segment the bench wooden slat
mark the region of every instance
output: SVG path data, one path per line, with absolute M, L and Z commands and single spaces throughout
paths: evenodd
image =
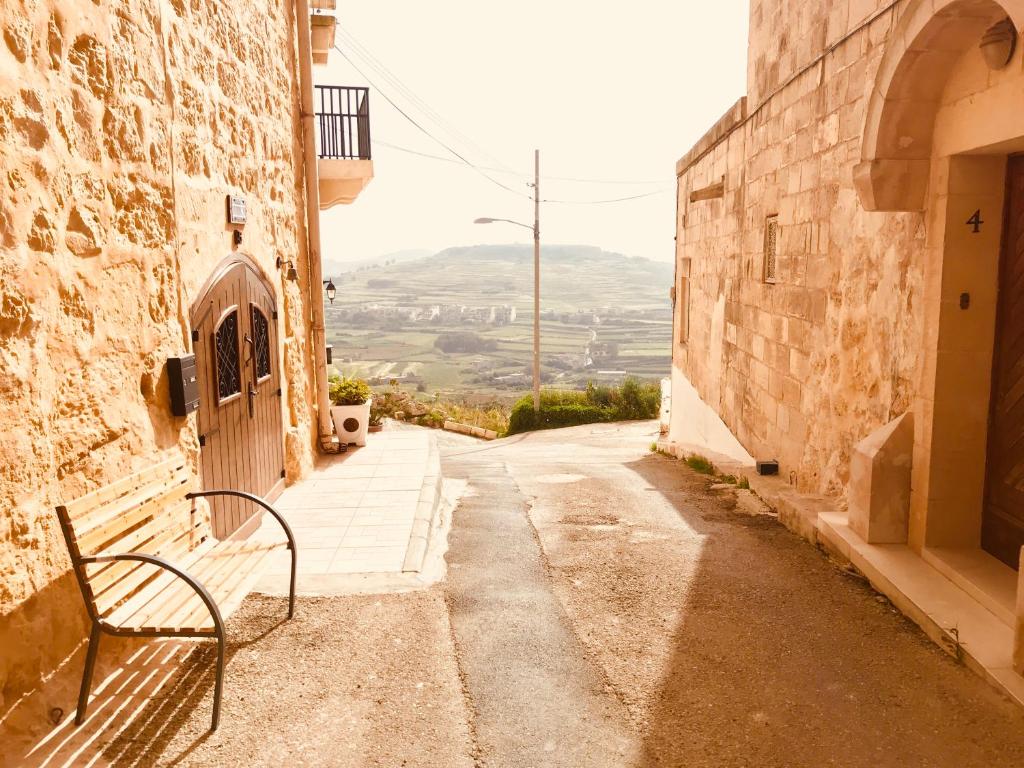
M 205 603 L 186 582 L 178 579 L 156 597 L 138 605 L 135 611 L 123 617 L 119 626 L 136 628 L 143 631 L 171 630 L 176 631 L 198 630 L 212 628 L 213 622 Z M 222 597 L 236 588 L 241 580 L 252 573 L 273 550 L 280 549 L 280 545 L 255 545 L 244 542 L 223 542 L 231 547 L 220 546 L 205 554 L 189 571 L 190 575 L 206 587 L 224 616 L 229 614 L 222 602 Z
M 139 505 L 174 486 L 193 483 L 190 471 L 187 467 L 163 473 L 156 477 L 150 478 L 148 482 L 118 496 L 102 506 L 88 509 L 77 514 L 68 513 L 78 537 L 98 526 L 117 518 Z
M 121 561 L 120 565 L 130 566 L 131 570 L 119 575 L 106 590 L 96 595 L 94 601 L 99 615 L 107 617 L 125 601 L 134 598 L 135 594 L 156 578 L 168 572 L 156 566 L 136 561 Z M 184 567 L 190 566 L 217 543 L 208 539 L 198 549 L 186 546 L 172 552 L 161 555 L 175 564 Z
M 174 581 L 169 584 L 166 591 L 157 596 L 158 599 L 143 602 L 133 599 L 126 604 L 134 606 L 134 610 L 123 618 L 121 626 L 151 626 L 147 623 L 163 621 L 165 616 L 173 615 L 180 605 L 196 593 L 188 584 L 176 576 Z M 189 575 L 205 586 L 208 577 L 222 561 L 216 556 L 216 552 L 223 552 L 226 544 L 232 551 L 241 547 L 244 542 L 239 541 L 219 542 L 203 553 L 202 557 L 193 562 L 187 570 Z
M 202 562 L 198 564 L 199 572 L 193 576 L 212 594 L 216 592 L 216 586 L 224 574 L 237 567 L 254 545 L 241 541 L 221 542 L 223 543 L 204 556 Z M 206 611 L 205 605 L 192 589 L 185 593 L 178 595 L 176 599 L 169 600 L 157 610 L 152 612 L 143 620 L 136 616 L 133 621 L 144 621 L 145 626 L 179 627 L 184 626 L 183 620 L 185 615 L 199 611 Z M 186 611 L 186 606 L 194 600 L 196 601 Z
M 77 542 L 97 528 L 119 521 L 138 508 L 180 486 L 192 486 L 193 482 L 187 470 L 179 470 L 174 473 L 163 476 L 131 493 L 120 497 L 104 507 L 93 510 L 73 520 L 71 526 Z
M 233 577 L 220 586 L 214 597 L 223 616 L 229 616 L 236 610 L 255 585 L 255 583 L 262 574 L 264 565 L 272 553 L 281 548 L 274 546 L 264 546 L 254 551 L 250 558 L 242 562 L 236 569 L 237 577 Z M 185 621 L 195 620 L 193 616 Z
M 103 549 L 115 548 L 127 551 L 133 547 L 134 543 L 147 540 L 138 538 L 137 527 L 156 517 L 165 516 L 170 512 L 177 512 L 181 502 L 186 501 L 185 496 L 191 489 L 191 485 L 178 485 L 168 488 L 138 504 L 121 511 L 119 515 L 93 527 L 84 533 L 76 526 L 76 538 L 79 550 L 83 555 L 94 554 Z M 188 502 L 186 506 L 190 508 L 192 503 Z
M 73 520 L 134 490 L 147 485 L 162 476 L 170 476 L 177 470 L 189 468 L 183 457 L 175 451 L 171 456 L 161 462 L 95 490 L 64 505 L 69 517 Z
M 259 567 L 272 550 L 265 548 L 247 549 L 232 556 L 227 566 L 219 569 L 217 574 L 210 580 L 217 585 L 207 587 L 223 615 L 231 615 L 226 600 L 246 579 L 249 575 L 259 571 Z M 192 628 L 201 629 L 214 626 L 209 611 L 199 598 L 195 597 L 187 602 L 166 621 L 174 628 Z
M 169 525 L 148 540 L 140 543 L 132 550 L 111 549 L 104 552 L 118 553 L 124 551 L 134 551 L 139 553 L 165 557 L 181 557 L 204 540 L 204 530 L 201 522 L 183 518 Z M 95 597 L 121 576 L 131 570 L 136 563 L 129 561 L 122 561 L 103 564 L 89 564 L 85 566 L 86 580 Z
M 110 564 L 107 568 L 90 579 L 88 583 L 93 595 L 93 601 L 99 614 L 104 615 L 155 575 L 155 567 L 146 565 L 137 561 L 118 561 Z M 204 541 L 197 538 L 198 530 L 191 530 L 187 528 L 178 528 L 168 531 L 164 539 L 159 542 L 148 542 L 135 551 L 140 553 L 156 555 L 175 562 L 188 557 L 189 553 Z
M 139 611 L 141 607 L 160 599 L 164 592 L 175 585 L 184 584 L 178 576 L 165 570 L 158 569 L 154 566 L 147 566 L 150 571 L 156 572 L 156 577 L 140 588 L 123 602 L 104 614 L 104 620 L 110 625 L 119 627 L 125 625 L 133 614 Z M 204 555 L 217 545 L 216 541 L 208 538 L 203 544 L 175 560 L 175 564 L 189 572 Z
M 196 539 L 207 537 L 205 519 L 192 514 L 190 501 L 183 498 L 175 500 L 168 499 L 170 507 L 156 510 L 146 522 L 118 539 L 111 547 L 119 552 L 142 551 L 147 543 L 158 539 L 166 531 L 183 530 L 196 531 Z

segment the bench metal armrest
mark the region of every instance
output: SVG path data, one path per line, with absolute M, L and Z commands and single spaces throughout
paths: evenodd
M 231 496 L 241 498 L 256 504 L 271 513 L 282 527 L 288 540 L 288 550 L 297 551 L 296 544 L 292 530 L 280 512 L 260 497 L 250 493 L 234 490 L 215 489 L 215 490 L 196 491 L 186 494 L 186 499 L 192 499 L 200 497 Z
M 218 607 L 207 589 L 189 573 L 173 564 L 164 558 L 146 553 L 130 552 L 114 554 L 103 554 L 81 557 L 79 562 L 83 565 L 127 561 L 132 561 L 150 564 L 156 566 L 173 574 L 187 583 L 202 600 L 211 613 L 218 636 L 224 636 L 224 624 Z

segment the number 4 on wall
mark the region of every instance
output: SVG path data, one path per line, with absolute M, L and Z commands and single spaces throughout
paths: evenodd
M 973 214 L 967 221 L 966 224 L 973 227 L 972 233 L 979 233 L 981 226 L 984 222 L 981 218 L 981 213 L 979 208 Z

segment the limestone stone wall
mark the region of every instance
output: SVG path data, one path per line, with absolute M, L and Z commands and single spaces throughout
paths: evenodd
M 785 84 L 809 63 L 870 20 L 881 14 L 886 17 L 884 26 L 875 26 L 873 37 L 861 38 L 842 55 L 857 55 L 882 41 L 889 28 L 889 21 L 905 10 L 908 0 L 839 0 L 835 3 L 824 0 L 750 0 L 747 96 L 752 104 L 759 104 Z
M 752 3 L 748 93 L 745 101 L 677 166 L 679 189 L 677 313 L 689 317 L 674 351 L 674 363 L 756 459 L 779 459 L 782 475 L 806 492 L 841 494 L 848 480 L 850 451 L 854 443 L 912 406 L 920 359 L 925 221 L 921 213 L 864 213 L 852 184 L 852 168 L 860 159 L 865 105 L 898 9 L 878 14 L 883 2 L 764 1 Z M 774 284 L 764 282 L 765 218 L 778 215 L 777 278 Z M 691 193 L 706 189 L 724 178 L 723 196 L 691 202 Z
M 0 6 L 0 484 L 0 716 L 71 653 L 84 635 L 84 617 L 53 506 L 113 479 L 176 445 L 194 460 L 198 450 L 194 418 L 176 419 L 168 412 L 165 359 L 191 350 L 189 310 L 201 284 L 234 247 L 225 217 L 225 195 L 244 194 L 250 211 L 241 249 L 261 265 L 277 295 L 284 372 L 288 470 L 292 480 L 311 465 L 314 447 L 308 310 L 299 286 L 306 285 L 305 234 L 293 6 L 289 0 L 6 0 Z M 300 282 L 284 281 L 274 259 L 294 260 Z

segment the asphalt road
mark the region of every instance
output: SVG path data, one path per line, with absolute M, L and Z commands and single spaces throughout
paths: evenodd
M 443 453 L 446 474 L 467 478 L 470 495 L 455 512 L 447 587 L 457 661 L 469 707 L 478 763 L 490 766 L 922 766 L 1024 766 L 1024 712 L 938 648 L 862 580 L 843 571 L 768 515 L 751 515 L 737 506 L 735 492 L 711 490 L 709 481 L 678 462 L 649 452 L 655 428 L 648 423 L 584 427 L 537 433 L 484 446 L 446 438 Z
M 281 766 L 468 768 L 638 768 L 652 766 L 783 768 L 1024 767 L 1024 712 L 935 646 L 884 599 L 767 515 L 747 513 L 733 491 L 717 490 L 680 462 L 650 453 L 653 423 L 571 428 L 487 443 L 440 433 L 444 474 L 467 484 L 452 521 L 447 579 L 424 590 L 300 599 L 295 619 L 284 621 L 285 600 L 252 595 L 230 622 L 223 720 L 215 734 L 208 730 L 213 681 L 210 649 L 192 652 L 178 640 L 147 646 L 146 660 L 99 684 L 86 726 L 0 723 L 0 765 Z M 73 689 L 80 666 L 70 664 L 66 688 Z

